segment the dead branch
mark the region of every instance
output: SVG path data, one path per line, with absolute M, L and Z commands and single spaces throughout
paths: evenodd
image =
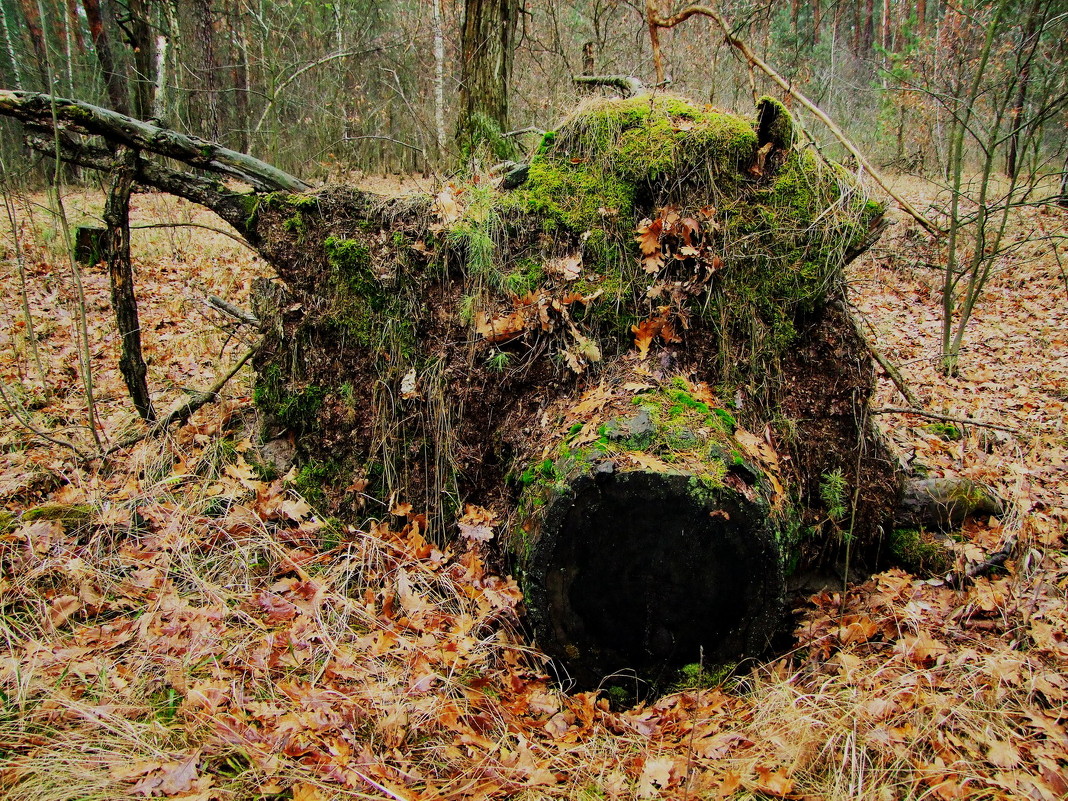
M 4 384 L 0 381 L 0 399 L 5 407 L 22 427 L 46 442 L 71 450 L 81 461 L 88 462 L 91 457 L 71 442 L 54 437 L 38 429 L 27 419 L 23 417 L 19 410 L 7 395 Z
M 260 327 L 260 321 L 255 315 L 228 302 L 214 295 L 209 295 L 207 299 L 208 305 L 236 319 L 257 329 Z
M 884 407 L 872 410 L 871 414 L 887 414 L 892 413 L 911 414 L 946 422 L 951 422 L 1003 431 L 1017 435 L 1021 433 L 1020 429 L 1013 428 L 1001 425 L 968 418 L 955 417 L 913 408 Z
M 184 423 L 195 412 L 200 408 L 215 399 L 222 388 L 245 364 L 254 354 L 254 350 L 250 349 L 232 366 L 230 370 L 205 391 L 192 395 L 189 399 L 177 406 L 148 429 L 136 435 L 130 437 L 109 448 L 104 454 L 105 458 L 120 450 L 125 449 L 147 438 L 158 436 L 167 430 L 172 423 Z
M 260 240 L 254 226 L 254 216 L 249 213 L 247 194 L 231 191 L 215 180 L 176 170 L 142 158 L 137 161 L 136 180 L 139 184 L 152 187 L 211 209 L 233 227 L 254 248 Z M 55 154 L 58 146 L 60 157 L 66 162 L 90 169 L 110 171 L 115 157 L 104 148 L 87 145 L 60 131 L 55 138 L 30 132 L 26 137 L 27 144 L 33 149 L 50 156 Z
M 221 228 L 200 223 L 190 222 L 167 222 L 165 223 L 154 223 L 131 225 L 131 230 L 138 230 L 168 228 L 181 228 L 185 227 L 202 229 L 222 235 L 229 238 L 235 242 L 258 253 L 254 247 L 253 249 L 245 239 Z
M 922 403 L 911 390 L 908 386 L 898 368 L 878 349 L 873 345 L 868 345 L 873 357 L 883 369 L 907 402 L 913 407 L 919 407 Z
M 280 191 L 301 192 L 311 188 L 305 182 L 260 160 L 197 137 L 190 136 L 87 103 L 34 92 L 0 90 L 0 115 L 10 116 L 51 132 L 57 119 L 68 130 L 100 136 L 113 143 L 175 159 L 191 166 L 236 178 L 261 191 Z
M 967 566 L 964 570 L 953 571 L 946 575 L 945 580 L 946 585 L 954 589 L 961 589 L 968 581 L 988 574 L 993 570 L 1001 566 L 1012 556 L 1017 544 L 1017 534 L 1013 533 L 1004 539 L 999 550 L 991 554 L 984 561 Z

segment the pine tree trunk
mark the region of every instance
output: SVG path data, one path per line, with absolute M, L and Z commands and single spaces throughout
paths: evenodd
M 514 56 L 514 39 L 520 7 L 518 0 L 465 0 L 461 31 L 461 65 L 459 104 L 458 143 L 462 152 L 470 153 L 473 147 L 484 141 L 498 139 L 508 126 L 508 94 Z

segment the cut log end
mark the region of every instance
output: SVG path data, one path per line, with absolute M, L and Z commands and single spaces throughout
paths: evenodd
M 691 663 L 723 664 L 764 651 L 780 625 L 783 611 L 784 581 L 779 548 L 765 508 L 730 487 L 707 488 L 689 476 L 639 471 L 581 476 L 550 502 L 531 552 L 526 576 L 528 605 L 538 644 L 560 664 L 561 672 L 581 687 L 595 687 L 609 676 L 635 675 L 658 686 L 670 677 L 672 669 Z

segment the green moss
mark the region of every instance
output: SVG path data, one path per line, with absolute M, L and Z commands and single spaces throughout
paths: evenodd
M 48 503 L 25 511 L 22 515 L 22 522 L 47 521 L 53 521 L 61 523 L 65 530 L 69 531 L 83 526 L 91 522 L 94 514 L 92 506 L 85 504 L 70 504 Z
M 634 186 L 597 168 L 582 164 L 572 164 L 549 156 L 536 156 L 532 159 L 528 179 L 523 188 L 511 194 L 506 200 L 506 206 L 542 218 L 549 230 L 564 230 L 579 234 L 602 227 L 619 218 L 633 220 Z
M 310 384 L 295 393 L 285 381 L 277 365 L 270 365 L 260 373 L 253 395 L 253 400 L 257 407 L 270 416 L 277 424 L 300 431 L 312 430 L 317 424 L 316 415 L 322 405 L 326 392 L 322 387 Z
M 17 523 L 17 516 L 6 510 L 0 510 L 0 535 L 8 533 L 14 529 Z
M 338 478 L 345 474 L 344 466 L 339 462 L 333 459 L 323 460 L 311 459 L 301 467 L 293 481 L 294 488 L 305 500 L 314 505 L 321 506 L 327 501 L 325 488 L 336 482 Z
M 953 559 L 950 551 L 930 533 L 922 530 L 909 528 L 905 529 L 896 529 L 890 534 L 889 542 L 891 553 L 903 566 L 915 572 L 930 573 L 941 573 L 951 568 Z
M 963 435 L 959 428 L 950 423 L 935 422 L 924 426 L 925 430 L 947 441 L 959 441 Z

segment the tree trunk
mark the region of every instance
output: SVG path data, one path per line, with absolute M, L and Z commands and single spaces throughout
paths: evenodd
M 383 198 L 342 186 L 306 193 L 242 194 L 146 158 L 135 166 L 138 180 L 208 205 L 234 224 L 277 270 L 280 281 L 258 281 L 253 304 L 264 335 L 254 361 L 265 440 L 295 444 L 295 486 L 325 514 L 382 518 L 401 499 L 426 512 L 417 518 L 427 538 L 451 539 L 464 505 L 485 508 L 500 524 L 466 529 L 474 540 L 492 539 L 521 574 L 536 641 L 580 684 L 594 687 L 605 675 L 628 669 L 655 683 L 681 663 L 722 664 L 761 652 L 781 625 L 786 574 L 801 567 L 841 562 L 875 565 L 901 491 L 896 468 L 866 416 L 875 378 L 867 346 L 843 303 L 843 265 L 875 240 L 883 209 L 813 155 L 794 150 L 790 115 L 766 97 L 759 118 L 743 120 L 660 94 L 603 102 L 585 109 L 544 137 L 524 184 L 511 192 L 482 187 L 459 194 Z M 60 102 L 85 130 L 125 142 L 131 123 Z M 48 125 L 38 96 L 0 92 L 0 111 Z M 106 152 L 63 135 L 64 157 L 87 166 L 111 165 Z M 141 138 L 154 152 L 194 162 L 197 149 L 160 148 L 174 132 Z
M 481 143 L 488 145 L 493 155 L 503 158 L 510 155 L 511 145 L 502 135 L 508 128 L 508 95 L 514 56 L 514 36 L 521 7 L 518 0 L 465 0 L 461 31 L 461 64 L 459 105 L 458 142 L 461 153 L 469 154 Z
M 100 0 L 84 0 L 83 5 L 87 18 L 98 61 L 104 76 L 106 91 L 113 110 L 121 114 L 129 114 L 129 109 L 127 87 L 124 75 L 119 70 L 111 44 L 111 40 L 102 11 Z

